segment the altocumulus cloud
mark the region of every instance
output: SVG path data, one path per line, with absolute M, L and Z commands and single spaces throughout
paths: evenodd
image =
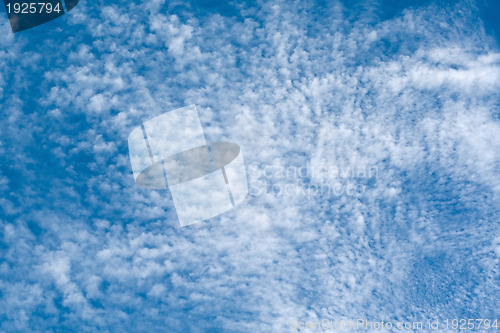
M 0 328 L 4 331 L 78 331 L 259 332 L 285 332 L 292 318 L 304 320 L 363 318 L 388 321 L 439 318 L 491 318 L 499 315 L 499 273 L 500 127 L 499 120 L 500 56 L 494 40 L 485 33 L 474 1 L 463 1 L 440 5 L 429 3 L 384 16 L 381 3 L 365 1 L 355 7 L 338 1 L 329 4 L 285 1 L 210 8 L 157 1 L 123 4 L 115 2 L 83 3 L 59 20 L 60 28 L 27 31 L 12 37 L 7 23 L 1 25 L 0 53 L 1 157 Z M 209 141 L 236 141 L 242 148 L 247 165 L 257 166 L 248 178 L 252 192 L 244 203 L 227 213 L 202 224 L 180 229 L 168 191 L 147 191 L 135 186 L 128 159 L 127 138 L 130 131 L 145 120 L 175 108 L 196 103 Z M 377 170 L 376 176 L 316 173 L 304 178 L 288 172 L 278 177 L 262 170 L 297 170 L 334 167 L 340 170 Z M 354 195 L 320 193 L 322 187 L 348 182 L 363 188 Z

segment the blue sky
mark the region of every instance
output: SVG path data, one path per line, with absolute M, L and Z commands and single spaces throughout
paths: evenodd
M 344 320 L 362 318 L 375 321 L 420 321 L 462 318 L 500 319 L 500 235 L 499 231 L 500 177 L 500 68 L 498 3 L 494 1 L 287 1 L 220 4 L 214 1 L 172 2 L 153 0 L 148 2 L 82 1 L 69 13 L 47 24 L 13 35 L 3 8 L 0 32 L 0 331 L 165 332 L 292 332 L 290 321 Z M 148 191 L 135 185 L 128 156 L 127 137 L 136 126 L 164 112 L 195 103 L 208 140 L 236 142 L 241 148 L 247 168 L 250 193 L 245 201 L 231 211 L 202 223 L 180 229 L 169 190 Z M 306 170 L 377 170 L 375 174 L 313 172 L 304 177 L 289 171 Z M 321 186 L 336 193 L 318 193 Z

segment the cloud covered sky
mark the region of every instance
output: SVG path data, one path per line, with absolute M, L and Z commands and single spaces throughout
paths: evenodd
M 112 1 L 81 2 L 69 14 L 42 26 L 13 35 L 6 18 L 0 24 L 0 331 L 165 332 L 288 332 L 291 318 L 304 321 L 356 319 L 399 321 L 464 318 L 500 319 L 500 211 L 500 56 L 497 31 L 484 2 L 466 1 L 392 3 L 388 1 L 283 1 L 227 4 L 154 0 L 143 3 Z M 250 194 L 236 209 L 205 222 L 180 229 L 169 190 L 143 190 L 134 183 L 128 155 L 127 137 L 137 125 L 162 113 L 195 103 L 208 140 L 238 142 L 246 162 Z

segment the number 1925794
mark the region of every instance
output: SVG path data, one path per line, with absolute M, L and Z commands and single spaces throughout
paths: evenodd
M 50 13 L 54 12 L 59 13 L 64 10 L 60 9 L 60 5 L 58 2 L 55 6 L 50 3 L 39 2 L 37 3 L 22 3 L 6 4 L 7 12 L 17 14 L 25 14 L 46 13 Z

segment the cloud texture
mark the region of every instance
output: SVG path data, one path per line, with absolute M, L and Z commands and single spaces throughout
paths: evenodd
M 223 7 L 156 0 L 145 3 L 83 2 L 53 25 L 13 36 L 6 21 L 0 27 L 0 152 L 2 159 L 0 174 L 0 331 L 287 332 L 291 320 L 356 319 L 394 321 L 465 318 L 494 318 L 499 316 L 499 281 L 500 125 L 499 121 L 500 55 L 494 39 L 485 33 L 475 2 L 427 3 L 388 13 L 383 4 L 375 1 L 322 3 L 281 1 L 235 4 Z M 169 191 L 148 191 L 135 186 L 127 151 L 127 136 L 139 124 L 169 110 L 196 103 L 208 141 L 228 141 L 240 144 L 247 167 L 250 193 L 245 202 L 224 215 L 190 227 L 179 228 Z

